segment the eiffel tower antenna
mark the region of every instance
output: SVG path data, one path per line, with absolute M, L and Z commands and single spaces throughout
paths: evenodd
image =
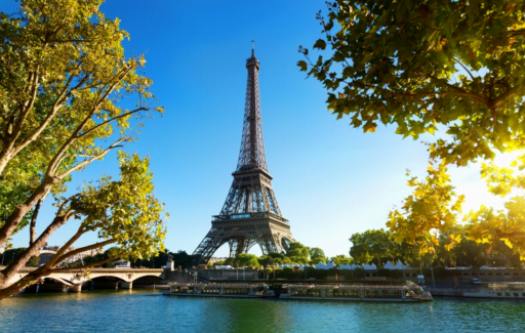
M 230 247 L 230 256 L 234 257 L 241 253 L 246 253 L 253 245 L 258 244 L 263 254 L 284 252 L 289 244 L 293 240 L 288 222 L 282 215 L 271 184 L 272 178 L 269 173 L 266 161 L 262 128 L 259 87 L 259 62 L 255 55 L 255 42 L 252 41 L 251 57 L 246 60 L 247 75 L 247 85 L 244 118 L 240 152 L 236 170 L 233 174 L 233 181 L 224 204 L 219 214 L 213 217 L 211 228 L 194 252 L 204 263 L 208 262 L 217 249 L 227 242 Z

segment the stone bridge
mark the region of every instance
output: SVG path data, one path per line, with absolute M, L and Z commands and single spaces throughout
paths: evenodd
M 60 269 L 42 278 L 45 279 L 51 279 L 62 283 L 66 289 L 81 292 L 83 284 L 91 280 L 102 277 L 110 277 L 118 279 L 126 283 L 131 290 L 135 280 L 145 277 L 157 277 L 161 278 L 163 275 L 163 269 L 139 268 L 92 268 L 90 269 L 72 268 L 70 269 Z M 18 279 L 22 278 L 28 273 L 36 269 L 33 267 L 24 267 L 18 274 Z M 4 267 L 0 266 L 0 272 Z

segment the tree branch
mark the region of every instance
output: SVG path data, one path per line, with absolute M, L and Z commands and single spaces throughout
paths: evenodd
M 74 249 L 60 256 L 56 261 L 56 263 L 59 263 L 68 258 L 81 253 L 84 252 L 104 247 L 105 246 L 113 243 L 117 240 L 113 239 L 103 241 L 99 242 L 86 246 Z
M 58 167 L 62 160 L 64 154 L 69 147 L 78 137 L 77 137 L 80 132 L 88 122 L 96 111 L 99 109 L 101 104 L 124 78 L 128 74 L 132 67 L 128 65 L 116 76 L 116 80 L 108 87 L 104 93 L 102 93 L 97 102 L 96 102 L 91 110 L 71 134 L 69 137 L 59 149 L 51 161 L 46 172 L 47 175 L 52 175 Z
M 84 234 L 86 230 L 84 228 L 81 224 L 73 236 L 63 245 L 60 248 L 53 256 L 45 265 L 49 268 L 53 268 L 56 264 L 61 262 L 63 259 L 60 258 L 63 254 L 66 251 Z
M 523 91 L 523 85 L 519 85 L 509 90 L 494 99 L 493 104 L 495 108 L 497 108 L 501 106 L 501 104 L 505 103 L 507 99 L 508 99 L 513 96 L 517 93 L 522 93 Z
M 53 178 L 48 176 L 43 179 L 40 185 L 23 204 L 17 205 L 16 207 L 9 217 L 4 221 L 4 223 L 0 229 L 0 246 L 6 243 L 9 238 L 16 229 L 16 228 L 20 222 L 34 205 L 42 198 L 46 195 L 51 187 L 57 181 Z
M 55 175 L 56 170 L 62 161 L 64 154 L 71 144 L 75 141 L 78 134 L 96 111 L 107 96 L 114 90 L 118 83 L 122 81 L 132 68 L 132 66 L 126 65 L 116 77 L 115 81 L 102 95 L 89 113 L 77 127 L 51 160 L 45 173 L 41 184 L 23 204 L 19 204 L 0 229 L 0 245 L 4 244 L 16 229 L 16 227 L 28 212 L 47 192 L 54 185 L 61 179 Z M 65 172 L 62 177 L 69 175 L 70 173 L 83 167 L 93 161 L 102 158 L 108 153 L 104 151 L 100 156 L 96 157 L 89 162 L 85 161 L 70 170 Z M 2 161 L 0 157 L 0 171 L 2 167 Z M 117 147 L 112 147 L 112 149 Z
M 71 76 L 65 84 L 59 95 L 53 104 L 51 111 L 46 117 L 42 123 L 32 132 L 26 140 L 18 145 L 14 148 L 13 157 L 37 139 L 41 134 L 48 126 L 63 106 L 68 96 L 70 96 L 72 92 L 83 84 L 87 80 L 88 76 L 86 74 L 79 82 L 76 86 L 69 90 L 68 88 L 75 76 Z
M 30 258 L 37 254 L 40 249 L 44 246 L 51 234 L 67 222 L 67 220 L 72 216 L 72 211 L 66 211 L 63 215 L 59 215 L 55 217 L 53 221 L 44 231 L 35 242 L 24 251 L 15 261 L 2 271 L 4 281 L 9 281 L 20 269 L 24 267 L 26 263 L 30 260 Z
M 108 258 L 97 261 L 90 264 L 86 265 L 76 268 L 56 268 L 51 270 L 50 272 L 59 272 L 70 271 L 73 269 L 80 269 L 81 271 L 85 271 L 91 268 L 95 268 L 114 261 L 118 259 L 118 257 L 108 257 Z
M 139 107 L 135 109 L 124 113 L 106 120 L 88 129 L 83 132 L 78 134 L 77 137 L 78 138 L 82 137 L 109 123 L 114 121 L 131 115 L 135 113 L 148 110 L 148 108 L 144 107 Z
M 56 177 L 59 179 L 63 179 L 72 173 L 81 169 L 85 167 L 96 160 L 102 159 L 104 157 L 112 150 L 116 148 L 122 147 L 121 143 L 129 139 L 127 138 L 121 138 L 109 146 L 100 153 L 94 156 L 79 163 L 73 167 Z
M 36 99 L 38 88 L 39 72 L 39 65 L 31 75 L 30 80 L 30 96 L 29 100 L 25 102 L 20 113 L 19 119 L 16 122 L 14 116 L 9 123 L 8 127 L 14 122 L 13 130 L 11 134 L 9 129 L 5 138 L 6 143 L 5 143 L 3 148 L 0 152 L 0 175 L 2 175 L 8 163 L 12 158 L 12 151 L 15 144 L 22 131 L 23 124 L 25 119 L 32 109 Z
M 454 60 L 466 71 L 469 76 L 470 76 L 471 80 L 474 80 L 475 79 L 472 73 L 460 60 L 455 58 Z
M 38 216 L 42 201 L 42 199 L 39 199 L 33 211 L 31 218 L 29 229 L 29 246 L 30 246 L 34 243 L 36 235 L 36 221 Z
M 26 275 L 21 279 L 12 284 L 2 288 L 0 283 L 0 299 L 7 297 L 12 296 L 20 292 L 28 286 L 34 284 L 37 280 L 51 272 L 43 266 L 31 272 Z
M 12 140 L 14 143 L 20 134 L 23 123 L 27 116 L 30 112 L 35 103 L 38 90 L 38 82 L 40 77 L 39 73 L 40 67 L 38 64 L 33 73 L 32 72 L 32 77 L 30 80 L 30 89 L 29 93 L 30 95 L 29 100 L 24 103 L 24 106 L 21 111 L 20 117 L 15 126 L 14 133 L 12 133 L 13 138 Z

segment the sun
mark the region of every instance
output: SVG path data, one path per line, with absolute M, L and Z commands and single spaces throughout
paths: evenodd
M 481 169 L 483 164 L 493 163 L 497 167 L 513 168 L 516 162 L 520 157 L 525 155 L 525 149 L 517 149 L 507 152 L 497 153 L 493 160 L 486 160 L 471 164 L 465 167 L 454 167 L 450 169 L 453 182 L 456 188 L 456 192 L 465 196 L 465 201 L 463 207 L 465 213 L 473 210 L 477 210 L 482 205 L 499 209 L 503 209 L 506 201 L 512 196 L 516 194 L 516 190 L 505 196 L 501 196 L 495 195 L 489 191 L 486 182 L 481 176 Z
M 496 154 L 492 162 L 495 166 L 502 167 L 513 167 L 517 160 L 518 161 L 521 157 L 523 160 L 523 156 L 525 156 L 525 148 L 519 148 L 521 149 L 517 149 L 510 151 L 506 152 L 496 153 Z

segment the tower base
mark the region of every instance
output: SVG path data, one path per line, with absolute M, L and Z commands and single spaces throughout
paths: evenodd
M 258 244 L 263 254 L 274 253 L 283 253 L 287 248 L 289 243 L 293 240 L 288 221 L 280 216 L 269 212 L 264 212 L 260 213 L 247 213 L 215 216 L 212 222 L 212 227 L 196 249 L 193 254 L 200 257 L 201 263 L 207 263 L 220 246 L 228 242 L 230 248 L 229 257 L 235 257 L 239 254 L 248 252 L 253 245 Z

